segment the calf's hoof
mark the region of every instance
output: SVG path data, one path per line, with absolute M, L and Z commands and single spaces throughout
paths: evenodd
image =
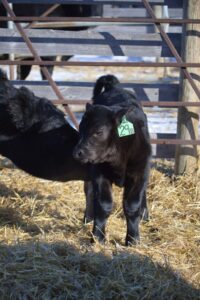
M 125 246 L 135 246 L 139 244 L 140 242 L 140 238 L 138 235 L 137 237 L 127 236 L 125 242 Z
M 104 243 L 105 245 L 106 239 L 105 238 L 101 239 L 97 238 L 99 237 L 93 236 L 92 236 L 91 240 L 89 241 L 93 244 L 97 242 L 103 245 Z
M 105 234 L 99 230 L 95 231 L 95 232 L 93 231 L 92 239 L 91 237 L 91 243 L 95 243 L 97 241 L 102 244 L 104 244 L 106 240 L 105 238 Z
M 149 220 L 149 214 L 147 209 L 145 209 L 141 212 L 140 217 L 143 222 L 148 222 Z
M 94 219 L 93 218 L 93 217 L 88 216 L 84 215 L 83 222 L 85 224 L 91 223 Z

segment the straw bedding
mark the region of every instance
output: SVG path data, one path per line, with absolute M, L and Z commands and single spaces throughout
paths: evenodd
M 132 248 L 123 247 L 126 229 L 121 202 L 121 189 L 114 187 L 115 208 L 108 222 L 107 231 L 107 243 L 103 245 L 98 244 L 90 245 L 91 224 L 84 226 L 82 221 L 85 203 L 82 182 L 74 182 L 62 183 L 46 181 L 32 177 L 15 168 L 2 168 L 0 172 L 0 293 L 0 299 L 91 299 L 99 300 L 106 299 L 136 299 L 169 300 L 200 299 L 200 186 L 196 177 L 187 175 L 176 179 L 172 174 L 170 164 L 166 162 L 155 163 L 151 173 L 148 194 L 151 218 L 149 222 L 141 224 L 141 244 Z

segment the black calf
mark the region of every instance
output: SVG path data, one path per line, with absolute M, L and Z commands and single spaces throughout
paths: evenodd
M 0 69 L 0 154 L 12 160 L 18 167 L 35 176 L 46 179 L 62 181 L 75 180 L 90 180 L 87 164 L 82 164 L 73 158 L 73 150 L 78 141 L 79 136 L 78 132 L 69 125 L 65 118 L 64 114 L 60 111 L 47 99 L 37 97 L 30 91 L 24 87 L 17 89 L 11 85 L 5 74 Z
M 151 151 L 146 117 L 140 105 L 136 100 L 134 94 L 121 88 L 118 79 L 111 75 L 107 75 L 100 78 L 97 82 L 94 89 L 93 105 L 86 105 L 86 111 L 80 124 L 80 140 L 74 151 L 74 157 L 79 161 L 86 163 L 92 163 L 91 170 L 92 183 L 93 191 L 85 195 L 89 204 L 89 196 L 93 197 L 90 202 L 93 200 L 94 210 L 94 222 L 93 233 L 101 242 L 105 237 L 105 228 L 106 222 L 112 210 L 112 183 L 124 187 L 123 202 L 123 207 L 127 222 L 127 226 L 126 245 L 134 243 L 139 240 L 139 222 L 141 217 L 148 218 L 146 198 L 146 188 L 149 172 L 149 162 Z M 86 208 L 86 220 L 87 218 L 88 208 Z M 91 210 L 88 218 L 91 219 Z

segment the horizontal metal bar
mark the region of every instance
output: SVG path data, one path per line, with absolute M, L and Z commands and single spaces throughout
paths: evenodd
M 78 99 L 73 100 L 69 99 L 70 100 L 66 99 L 64 101 L 59 99 L 54 100 L 56 99 L 50 101 L 52 102 L 52 103 L 56 105 L 62 104 L 63 105 L 85 105 L 87 103 L 92 103 L 92 100 L 76 100 Z
M 85 27 L 104 26 L 117 26 L 124 25 L 129 27 L 133 26 L 132 27 L 137 24 L 138 27 L 138 24 L 139 23 L 122 22 L 124 23 L 118 22 L 104 22 L 92 21 L 88 22 L 76 21 L 68 22 L 62 21 L 58 21 L 60 22 L 38 22 L 31 28 L 40 29 L 48 28 L 55 29 L 62 28 L 66 28 L 66 30 L 70 27 Z M 140 23 L 139 25 L 144 26 L 152 25 L 149 23 Z
M 129 67 L 170 67 L 185 68 L 189 67 L 192 68 L 196 68 L 200 67 L 200 63 L 189 63 L 169 62 L 161 62 L 163 63 L 157 62 L 121 62 L 119 61 L 115 62 L 93 61 L 95 62 L 79 61 L 47 61 L 43 60 L 42 62 L 38 61 L 26 60 L 27 61 L 17 60 L 12 61 L 8 60 L 0 60 L 0 65 L 39 65 L 43 66 L 47 65 L 62 66 L 108 66 Z
M 122 0 L 124 1 L 118 0 L 43 0 L 8 0 L 9 3 L 21 3 L 32 4 L 33 2 L 34 1 L 34 4 L 52 4 L 56 3 L 63 4 L 83 4 L 81 5 L 88 4 L 116 4 L 122 4 L 141 5 L 141 0 Z M 149 0 L 150 3 L 155 4 L 166 5 L 172 1 L 168 0 Z M 173 0 L 173 2 L 180 2 L 180 0 L 176 0 L 176 1 Z M 181 6 L 180 3 L 178 7 Z M 177 3 L 176 6 L 174 7 L 177 7 Z
M 141 101 L 142 105 L 145 107 L 152 107 L 156 106 L 163 107 L 175 107 L 173 108 L 180 107 L 200 107 L 200 102 L 193 102 L 177 101 L 178 102 L 173 101 L 169 102 L 171 101 L 166 102 L 164 100 L 163 102 L 159 101 L 149 101 L 151 102 L 145 101 Z
M 200 140 L 190 140 L 174 139 L 152 139 L 150 140 L 152 144 L 165 144 L 169 145 L 167 144 L 178 145 L 200 145 Z
M 200 107 L 200 102 L 190 102 L 176 101 L 178 102 L 173 101 L 169 102 L 171 101 L 166 102 L 164 101 L 141 101 L 142 106 L 145 107 L 152 107 L 156 106 L 161 107 L 174 107 L 172 108 L 181 107 Z M 77 99 L 73 100 L 69 99 L 65 99 L 64 101 L 57 99 L 53 99 L 55 100 L 51 100 L 54 104 L 58 105 L 59 104 L 78 105 L 84 105 L 87 103 L 92 103 L 92 101 L 87 99 L 81 100 Z
M 107 18 L 97 17 L 92 17 L 94 18 L 88 17 L 56 17 L 26 16 L 21 17 L 15 16 L 17 17 L 2 16 L 1 18 L 0 16 L 0 21 L 7 21 L 28 22 L 32 21 L 45 22 L 57 22 L 62 21 L 71 23 L 74 22 L 80 22 L 82 26 L 84 21 L 85 22 L 91 22 L 91 21 L 95 23 L 124 23 L 128 24 L 135 23 L 143 23 L 154 24 L 154 23 L 158 24 L 162 23 L 173 24 L 200 24 L 200 19 L 186 19 L 154 18 L 143 18 L 139 17 L 135 18 L 125 18 L 121 17 L 117 18 L 105 17 Z

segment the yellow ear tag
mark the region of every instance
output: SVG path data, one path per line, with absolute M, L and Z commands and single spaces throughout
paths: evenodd
M 117 126 L 118 132 L 118 136 L 121 137 L 132 135 L 136 132 L 135 131 L 133 124 L 127 120 L 125 116 L 122 119 L 122 121 L 118 127 Z

